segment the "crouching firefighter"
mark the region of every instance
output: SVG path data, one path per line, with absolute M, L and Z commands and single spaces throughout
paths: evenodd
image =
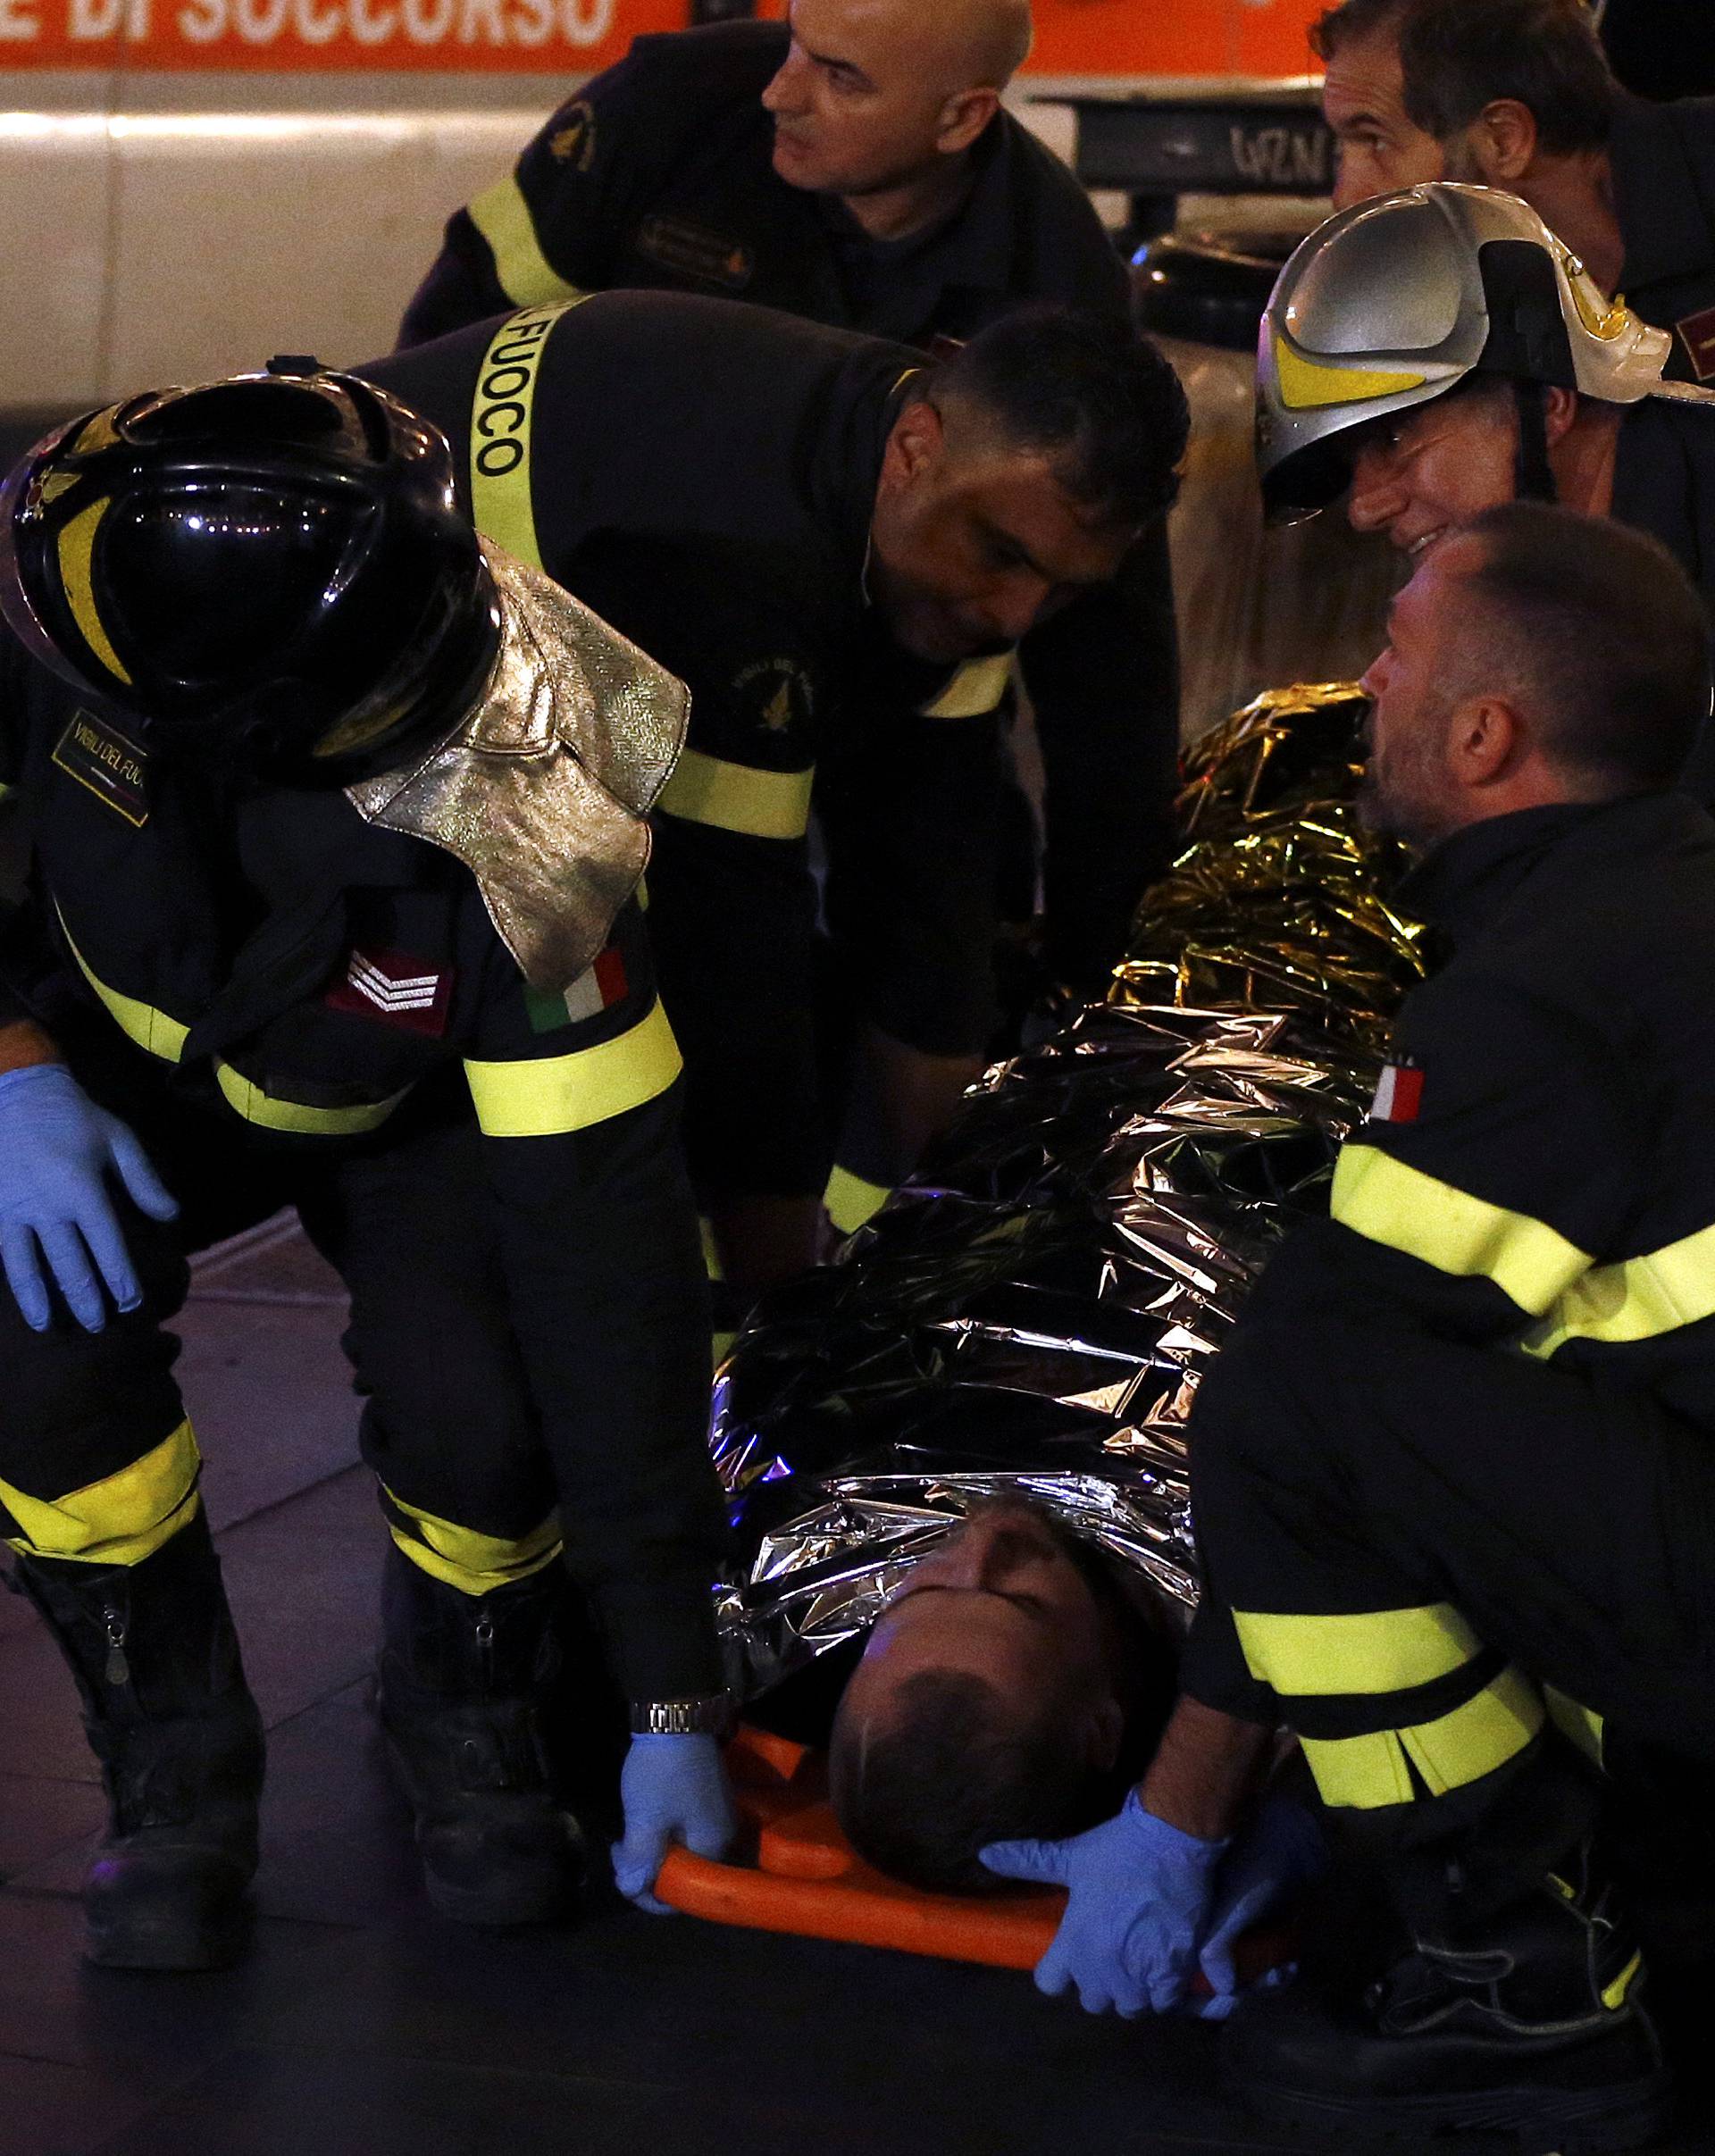
M 267 375 L 133 398 L 61 429 L 13 473 L 0 499 L 0 780 L 17 795 L 36 848 L 32 889 L 0 972 L 0 1528 L 77 1681 L 112 1811 L 86 1890 L 89 1958 L 112 1966 L 193 1969 L 226 1964 L 244 1944 L 264 1747 L 197 1491 L 198 1451 L 172 1372 L 189 1251 L 291 1204 L 351 1293 L 350 1353 L 389 1531 L 379 1706 L 436 1909 L 453 1918 L 504 1925 L 551 1916 L 576 1886 L 581 1837 L 548 1785 L 539 1722 L 565 1563 L 588 1593 L 638 1732 L 624 1765 L 620 1883 L 642 1898 L 671 1838 L 716 1851 L 729 1831 L 709 1594 L 722 1520 L 705 1449 L 707 1321 L 697 1221 L 676 1143 L 679 1054 L 656 998 L 636 888 L 648 851 L 645 816 L 672 767 L 687 719 L 683 688 L 554 585 L 477 539 L 456 511 L 447 444 L 384 392 L 282 361 Z
M 1553 506 L 1496 506 L 1427 552 L 1392 609 L 1387 648 L 1373 666 L 1364 819 L 1418 855 L 1400 902 L 1443 932 L 1451 955 L 1402 1007 L 1372 1107 L 1339 1156 L 1328 1217 L 1302 1221 L 1277 1248 L 1200 1388 L 1187 1434 L 1204 1591 L 1180 1671 L 1183 1697 L 1134 1802 L 1116 1819 L 1049 1852 L 1072 1892 L 1054 1962 L 1100 1998 L 1117 1981 L 1169 1998 L 1209 1919 L 1218 1868 L 1255 1761 L 1281 1726 L 1298 1736 L 1332 1826 L 1343 1922 L 1309 1927 L 1303 1981 L 1242 2004 L 1224 2044 L 1226 2076 L 1247 2101 L 1324 2137 L 1506 2132 L 1531 2156 L 1640 2146 L 1666 2119 L 1670 2094 L 1644 1969 L 1662 1979 L 1680 1943 L 1650 1909 L 1652 1863 L 1672 1856 L 1677 1901 L 1704 1905 L 1715 1859 L 1706 1782 L 1715 1752 L 1715 822 L 1673 785 L 1710 704 L 1706 616 L 1685 572 L 1653 538 Z M 1692 1804 L 1661 1808 L 1661 1857 L 1615 1843 L 1612 1815 L 1677 1787 Z

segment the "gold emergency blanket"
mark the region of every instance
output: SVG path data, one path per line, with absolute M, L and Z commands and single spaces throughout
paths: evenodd
M 1423 932 L 1387 903 L 1396 850 L 1363 834 L 1353 812 L 1365 703 L 1351 687 L 1296 688 L 1261 698 L 1187 752 L 1181 806 L 1184 844 L 1170 874 L 1147 896 L 1107 1002 L 1084 1010 L 1065 1032 L 989 1072 L 922 1170 L 825 1270 L 765 1301 L 717 1380 L 712 1438 L 741 1555 L 719 1599 L 731 1681 L 753 1696 L 866 1628 L 903 1575 L 978 1500 L 1004 1491 L 1025 1494 L 1150 1583 L 1168 1607 L 1186 1614 L 1196 1598 L 1184 1433 L 1197 1383 L 1274 1244 L 1294 1220 L 1324 1208 L 1336 1150 L 1373 1093 L 1388 1015 L 1423 971 Z

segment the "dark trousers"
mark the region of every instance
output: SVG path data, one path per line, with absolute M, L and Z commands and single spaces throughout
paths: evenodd
M 471 1536 L 531 1547 L 529 1570 L 558 1546 L 543 1530 L 555 1505 L 555 1478 L 509 1324 L 478 1132 L 461 1097 L 450 1085 L 442 1102 L 409 1099 L 378 1134 L 347 1151 L 307 1141 L 256 1141 L 230 1113 L 177 1099 L 140 1054 L 105 1043 L 91 1055 L 71 1050 L 73 1069 L 93 1095 L 132 1125 L 182 1209 L 179 1220 L 161 1226 L 116 1198 L 145 1295 L 142 1308 L 87 1334 L 57 1299 L 52 1327 L 41 1335 L 25 1326 L 9 1294 L 0 1291 L 0 1480 L 23 1497 L 54 1500 L 121 1475 L 167 1441 L 185 1418 L 172 1369 L 180 1344 L 166 1329 L 188 1293 L 187 1254 L 294 1204 L 315 1245 L 338 1270 L 352 1296 L 346 1346 L 364 1401 L 361 1450 L 395 1502 L 389 1517 L 407 1540 L 425 1532 L 416 1511 L 464 1531 L 455 1559 L 480 1550 Z M 0 1533 L 19 1535 L 23 1524 L 0 1508 Z M 486 1551 L 504 1569 L 507 1552 Z
M 1510 1784 L 1510 1767 L 1545 1744 L 1544 1686 L 1602 1717 L 1610 1758 L 1669 1752 L 1707 1790 L 1715 1757 L 1715 1440 L 1653 1404 L 1525 1358 L 1355 1316 L 1332 1300 L 1314 1305 L 1267 1282 L 1205 1383 L 1192 1428 L 1192 1496 L 1210 1592 L 1189 1658 L 1189 1689 L 1212 1704 L 1280 1718 L 1300 1733 L 1326 1800 L 1382 1818 L 1403 1817 L 1430 1796 L 1443 1818 L 1465 1807 L 1475 1816 Z

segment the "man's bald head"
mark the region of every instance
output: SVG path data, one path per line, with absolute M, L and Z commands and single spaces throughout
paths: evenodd
M 944 13 L 966 56 L 964 87 L 983 87 L 1003 90 L 1030 54 L 1033 34 L 1030 0 L 941 0 L 934 13 Z
M 814 191 L 838 194 L 854 203 L 935 184 L 970 149 L 996 115 L 1000 93 L 1028 55 L 1033 34 L 1029 0 L 792 0 L 791 52 L 763 98 L 776 121 L 775 169 L 789 183 Z

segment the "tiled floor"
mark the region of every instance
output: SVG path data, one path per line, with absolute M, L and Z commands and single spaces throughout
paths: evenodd
M 460 1932 L 432 1920 L 418 1894 L 402 1819 L 378 1767 L 364 1698 L 382 1533 L 366 1478 L 354 1464 L 353 1412 L 338 1350 L 339 1295 L 299 1240 L 266 1233 L 204 1267 L 185 1325 L 184 1377 L 208 1459 L 206 1491 L 271 1746 L 257 1948 L 244 1968 L 223 1976 L 171 1979 L 91 1971 L 79 1963 L 76 1880 L 101 1805 L 63 1671 L 24 1604 L 0 1600 L 0 2156 L 1167 2156 L 1167 2152 L 1311 2151 L 1314 2144 L 1235 2115 L 1214 2093 L 1215 2035 L 1196 2024 L 1117 2025 L 1041 2001 L 1022 1976 L 640 1917 L 605 1904 L 573 1931 L 506 1936 Z M 1681 2156 L 1711 2156 L 1715 2138 L 1697 2130 L 1673 2144 Z

